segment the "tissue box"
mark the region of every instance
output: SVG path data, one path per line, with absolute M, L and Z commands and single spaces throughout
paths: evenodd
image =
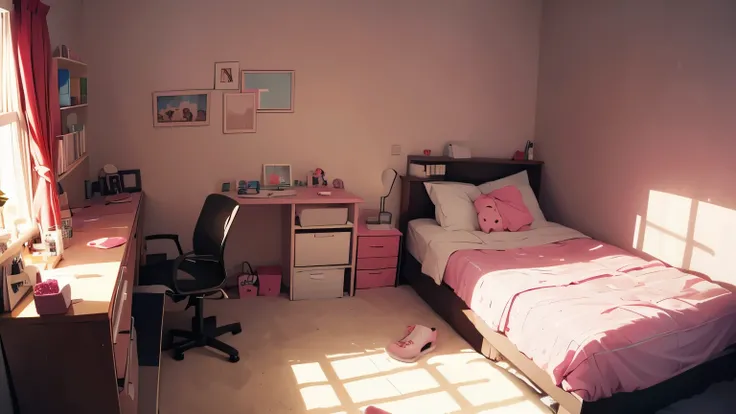
M 34 294 L 34 301 L 37 313 L 40 315 L 65 314 L 71 304 L 71 289 L 69 284 L 66 284 L 62 287 L 61 287 L 58 293 L 39 295 Z

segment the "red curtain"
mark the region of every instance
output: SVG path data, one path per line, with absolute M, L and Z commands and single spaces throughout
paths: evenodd
M 57 129 L 55 124 L 61 121 L 52 117 L 52 105 L 58 105 L 58 91 L 53 81 L 56 77 L 52 72 L 51 48 L 48 27 L 46 19 L 50 7 L 38 0 L 14 0 L 13 37 L 17 53 L 16 61 L 20 86 L 21 108 L 28 124 L 31 144 L 31 151 L 34 169 L 37 175 L 33 204 L 35 217 L 45 231 L 50 226 L 58 226 L 61 220 L 54 164 L 57 147 L 54 133 Z

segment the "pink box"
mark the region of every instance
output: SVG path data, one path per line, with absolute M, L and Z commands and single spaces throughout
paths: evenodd
M 280 294 L 282 274 L 280 266 L 262 266 L 257 268 L 258 279 L 259 283 L 258 296 L 277 296 Z
M 256 286 L 251 283 L 255 280 L 254 279 L 253 275 L 244 274 L 238 277 L 238 285 L 239 297 L 242 299 L 257 296 L 257 290 Z

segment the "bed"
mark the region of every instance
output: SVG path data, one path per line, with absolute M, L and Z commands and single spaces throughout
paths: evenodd
M 731 292 L 697 277 L 637 257 L 554 223 L 539 226 L 523 235 L 455 231 L 449 232 L 436 224 L 434 206 L 423 185 L 428 179 L 404 176 L 402 180 L 400 227 L 405 234 L 401 274 L 402 282 L 410 284 L 425 301 L 478 351 L 493 359 L 504 358 L 514 365 L 547 394 L 559 402 L 559 413 L 652 412 L 688 395 L 699 392 L 711 383 L 736 376 L 736 361 L 727 348 L 736 339 Z M 446 164 L 444 180 L 479 184 L 525 171 L 535 195 L 539 194 L 542 162 L 487 159 L 452 160 L 440 157 L 410 157 L 408 162 Z M 668 330 L 651 324 L 651 318 L 639 318 L 627 306 L 609 312 L 603 308 L 611 293 L 611 284 L 618 293 L 636 298 L 656 292 L 663 309 L 656 310 L 671 323 L 701 329 L 697 332 L 691 329 Z M 593 331 L 606 333 L 574 353 L 568 345 Z M 580 328 L 564 335 L 549 328 L 562 319 Z M 549 269 L 554 262 L 570 260 L 570 265 L 552 267 L 559 271 L 553 277 L 529 269 Z M 603 273 L 606 268 L 622 270 L 612 278 L 586 279 L 589 275 Z M 548 279 L 556 281 L 543 289 L 519 285 L 523 281 L 544 282 Z M 657 364 L 657 352 L 675 353 L 675 357 L 661 359 L 667 363 Z M 622 337 L 639 346 L 627 346 L 619 341 Z M 568 278 L 569 286 L 558 286 L 560 278 Z M 607 315 L 602 321 L 588 316 L 595 314 Z M 693 311 L 695 301 L 705 310 Z M 524 270 L 526 278 L 518 278 L 519 268 Z M 513 307 L 495 305 L 513 301 Z M 667 372 L 677 372 L 675 377 L 662 376 Z

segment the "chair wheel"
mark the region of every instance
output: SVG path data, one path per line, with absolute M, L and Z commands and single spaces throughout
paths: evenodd
M 236 335 L 241 333 L 242 332 L 242 328 L 238 328 L 238 329 L 232 331 L 232 335 Z
M 239 361 L 240 360 L 239 355 L 231 355 L 229 358 L 229 362 L 235 363 Z
M 182 353 L 174 353 L 173 355 L 173 359 L 177 361 L 180 361 L 184 359 L 184 354 Z

